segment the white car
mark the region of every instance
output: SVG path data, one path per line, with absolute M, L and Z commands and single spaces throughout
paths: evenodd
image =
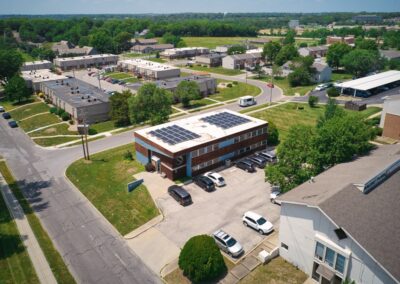
M 224 178 L 219 174 L 215 172 L 208 172 L 203 175 L 209 178 L 213 181 L 216 186 L 221 187 L 226 185 Z
M 3 106 L 0 106 L 0 112 L 5 112 L 5 110 Z
M 317 85 L 314 90 L 317 91 L 321 91 L 326 89 L 329 87 L 325 84 L 319 84 L 321 85 Z
M 281 202 L 277 200 L 276 200 L 278 196 L 282 195 L 281 194 L 280 187 L 278 186 L 272 186 L 271 192 L 270 195 L 270 201 L 274 204 L 281 204 Z
M 256 230 L 261 234 L 267 234 L 273 231 L 274 229 L 272 223 L 266 220 L 265 218 L 258 214 L 250 211 L 248 211 L 242 216 L 243 223 L 246 227 L 250 227 Z
M 239 242 L 238 242 L 232 237 L 228 234 L 222 230 L 219 230 L 213 233 L 213 237 L 218 247 L 222 250 L 227 253 L 231 256 L 236 257 L 242 254 L 243 252 L 243 248 Z

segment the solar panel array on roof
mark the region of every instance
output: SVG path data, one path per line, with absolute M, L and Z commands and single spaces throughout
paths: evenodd
M 213 115 L 202 118 L 201 120 L 210 124 L 215 125 L 224 129 L 228 129 L 251 121 L 250 120 L 246 118 L 226 112 L 222 112 Z
M 173 126 L 170 126 L 151 131 L 150 130 L 149 134 L 156 137 L 157 138 L 170 145 L 174 145 L 200 137 L 201 136 L 197 134 L 176 125 L 171 125 Z

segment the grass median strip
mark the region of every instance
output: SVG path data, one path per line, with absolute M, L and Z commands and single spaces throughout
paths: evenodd
M 26 132 L 28 132 L 38 128 L 57 123 L 61 122 L 60 118 L 53 114 L 47 113 L 43 113 L 45 114 L 35 116 L 19 122 L 20 127 Z
M 123 235 L 127 234 L 157 216 L 159 212 L 145 186 L 141 185 L 131 193 L 127 193 L 127 184 L 134 180 L 133 175 L 144 170 L 143 166 L 135 160 L 135 151 L 133 143 L 92 155 L 90 161 L 81 159 L 73 163 L 67 170 L 66 175 L 74 184 L 118 231 Z M 134 160 L 130 160 L 123 158 L 129 150 L 133 155 Z
M 49 107 L 49 106 L 41 102 L 24 106 L 14 110 L 9 111 L 11 112 L 12 118 L 16 120 L 20 120 L 36 114 L 48 112 L 50 108 Z
M 10 188 L 22 207 L 30 225 L 49 264 L 58 283 L 76 283 L 74 279 L 70 273 L 61 256 L 54 246 L 50 238 L 47 233 L 42 226 L 38 218 L 34 213 L 28 202 L 23 195 L 20 189 L 10 171 L 3 160 L 0 164 L 0 171 L 4 177 Z M 14 283 L 23 283 L 26 281 L 17 281 Z M 25 283 L 31 283 L 30 279 Z
M 69 124 L 65 123 L 62 124 L 54 125 L 40 130 L 29 133 L 29 136 L 34 137 L 48 136 L 59 135 L 76 135 L 79 133 L 76 131 L 72 131 L 68 130 L 69 128 Z
M 80 136 L 72 137 L 64 137 L 60 137 L 39 138 L 33 138 L 33 141 L 37 144 L 43 147 L 47 147 L 54 146 L 66 143 L 72 141 L 79 140 L 80 142 Z
M 4 200 L 2 195 L 0 193 L 0 272 L 0 283 L 39 283 L 39 281 L 29 255 L 22 242 L 16 224 L 10 214 Z
M 207 72 L 231 76 L 239 75 L 243 73 L 243 71 L 235 69 L 228 69 L 221 67 L 207 67 L 199 66 L 195 65 L 195 66 L 190 67 L 190 69 L 198 71 Z
M 221 101 L 226 101 L 239 98 L 239 97 L 246 96 L 255 96 L 260 95 L 261 91 L 258 87 L 248 84 L 239 82 L 236 84 L 232 84 L 232 87 L 218 88 L 218 93 L 208 96 L 212 99 L 218 100 Z

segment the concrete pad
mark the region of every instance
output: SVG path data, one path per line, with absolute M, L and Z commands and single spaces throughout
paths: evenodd
M 134 238 L 150 229 L 163 220 L 163 216 L 161 215 L 159 215 L 157 216 L 138 228 L 133 231 L 129 233 L 124 236 L 125 239 L 130 239 Z
M 255 257 L 251 255 L 250 255 L 244 259 L 241 263 L 244 266 L 249 270 L 251 271 L 255 269 L 257 266 L 261 264 L 261 262 Z
M 230 273 L 228 273 L 224 279 L 223 279 L 218 283 L 223 284 L 235 284 L 239 282 L 239 279 L 238 279 Z
M 240 264 L 238 264 L 229 272 L 238 279 L 240 280 L 244 278 L 244 277 L 250 273 L 250 270 L 245 267 L 244 265 Z
M 142 172 L 135 175 L 133 176 L 137 179 L 142 179 L 144 180 L 144 184 L 147 188 L 151 196 L 155 201 L 160 198 L 165 197 L 165 195 L 168 195 L 167 190 L 168 187 L 174 184 L 171 180 L 162 177 L 158 174 L 153 172 Z
M 127 240 L 127 243 L 132 250 L 146 263 L 146 265 L 158 275 L 159 275 L 162 268 L 167 264 L 174 261 L 175 259 L 179 257 L 180 249 L 172 242 L 155 228 L 151 228 L 135 238 Z

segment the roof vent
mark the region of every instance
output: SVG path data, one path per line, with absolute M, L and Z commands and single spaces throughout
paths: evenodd
M 347 238 L 347 234 L 345 232 L 342 228 L 338 228 L 334 230 L 335 233 L 339 240 L 345 239 Z
M 361 184 L 354 184 L 357 188 L 365 194 L 369 193 L 371 191 L 386 180 L 400 169 L 400 159 L 399 159 L 384 170 L 369 180 L 365 183 Z

